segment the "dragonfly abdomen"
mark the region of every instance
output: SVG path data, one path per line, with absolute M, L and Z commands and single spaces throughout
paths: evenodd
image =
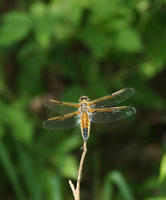
M 81 116 L 81 130 L 83 139 L 86 140 L 88 139 L 90 131 L 90 121 L 89 116 L 87 112 L 83 112 Z

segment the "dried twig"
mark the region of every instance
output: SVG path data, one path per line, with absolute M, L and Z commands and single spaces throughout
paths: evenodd
M 69 184 L 73 193 L 74 199 L 76 200 L 80 200 L 80 186 L 82 171 L 83 166 L 85 157 L 86 155 L 87 149 L 86 145 L 86 141 L 84 141 L 83 148 L 83 150 L 80 162 L 78 174 L 77 181 L 76 189 L 74 186 L 74 185 L 71 180 L 69 180 Z

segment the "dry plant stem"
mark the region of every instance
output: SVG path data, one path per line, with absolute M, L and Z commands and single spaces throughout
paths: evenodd
M 86 154 L 87 150 L 86 143 L 86 141 L 84 141 L 83 148 L 83 150 L 80 162 L 78 174 L 77 181 L 76 189 L 74 186 L 74 185 L 70 179 L 69 182 L 69 183 L 72 190 L 73 194 L 75 200 L 80 200 L 80 186 L 81 180 L 82 170 Z

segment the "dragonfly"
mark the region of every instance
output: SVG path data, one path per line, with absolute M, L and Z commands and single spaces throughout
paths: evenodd
M 123 89 L 118 91 L 110 95 L 105 96 L 91 101 L 90 100 L 88 96 L 81 96 L 78 103 L 66 102 L 59 101 L 55 99 L 48 99 L 45 104 L 49 109 L 57 112 L 58 113 L 62 114 L 62 115 L 50 118 L 47 120 L 43 122 L 43 127 L 47 129 L 66 130 L 75 127 L 76 125 L 80 125 L 83 140 L 86 141 L 88 140 L 90 133 L 91 122 L 94 123 L 103 123 L 114 122 L 131 116 L 135 114 L 136 113 L 136 109 L 134 107 L 130 106 L 121 106 L 113 107 L 120 103 L 124 101 L 134 94 L 135 90 L 132 88 L 125 88 Z

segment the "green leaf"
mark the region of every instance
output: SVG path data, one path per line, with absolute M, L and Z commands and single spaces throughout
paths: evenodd
M 42 193 L 41 184 L 39 180 L 38 179 L 38 172 L 36 168 L 34 160 L 31 157 L 28 152 L 24 151 L 26 150 L 18 144 L 17 147 L 18 148 L 19 160 L 20 161 L 19 165 L 21 168 L 22 175 L 24 179 L 24 182 L 29 193 L 31 198 L 34 200 L 37 200 L 42 199 Z
M 32 139 L 33 134 L 33 130 L 34 126 L 33 127 L 33 122 L 27 118 L 26 113 L 24 109 L 21 104 L 22 103 L 24 102 L 20 101 L 19 102 L 19 103 L 8 105 L 4 103 L 0 102 L 1 115 L 0 117 L 1 123 L 6 125 L 11 128 L 11 130 L 15 137 L 16 138 L 27 143 L 29 143 Z
M 166 197 L 152 197 L 151 198 L 147 198 L 144 200 L 166 200 Z
M 138 52 L 142 50 L 142 45 L 141 40 L 137 32 L 132 29 L 128 28 L 129 29 L 125 28 L 127 29 L 123 29 L 117 33 L 116 38 L 116 39 L 115 43 L 117 48 L 122 51 L 129 52 L 129 53 L 132 52 Z
M 104 200 L 108 200 L 112 199 L 113 191 L 113 184 L 115 184 L 118 188 L 119 192 L 123 198 L 125 200 L 133 200 L 134 198 L 132 194 L 128 185 L 123 176 L 120 172 L 116 171 L 112 171 L 114 172 L 110 172 L 105 179 L 104 184 L 103 192 L 103 196 L 102 199 Z
M 52 1 L 52 3 L 50 5 L 50 10 L 49 8 L 50 13 L 54 14 L 55 16 L 60 17 L 61 20 L 63 20 L 59 25 L 61 24 L 62 26 L 70 29 L 71 28 L 75 28 L 78 24 L 79 26 L 82 16 L 82 15 L 84 11 L 88 6 L 89 5 L 89 1 L 87 0 L 70 0 L 70 2 L 69 2 L 65 0 L 61 0 L 59 1 Z M 67 32 L 67 29 L 66 30 Z
M 101 23 L 104 28 L 106 22 L 108 26 L 109 24 L 109 22 L 117 19 L 121 19 L 127 22 L 128 24 L 132 19 L 133 15 L 133 11 L 130 8 L 128 4 L 130 4 L 129 1 L 127 1 L 124 3 L 123 1 L 115 0 L 110 1 L 108 0 L 93 0 L 92 3 L 92 23 L 96 25 L 97 24 Z
M 0 160 L 1 164 L 4 168 L 9 179 L 9 180 L 11 183 L 15 193 L 16 193 L 16 195 L 19 200 L 23 200 L 26 199 L 24 194 L 23 189 L 20 182 L 19 181 L 16 168 L 14 166 L 10 158 L 7 148 L 0 139 Z
M 158 72 L 159 72 L 165 67 L 166 55 L 165 47 L 166 45 L 166 36 L 165 38 L 166 32 L 166 27 L 164 26 L 163 26 L 162 22 L 159 22 L 160 18 L 159 18 L 156 16 L 154 16 L 146 27 L 145 33 L 146 39 L 146 47 L 147 55 L 150 61 L 158 68 Z M 156 38 L 157 36 L 157 40 Z
M 46 194 L 47 192 L 47 198 L 45 199 L 54 200 L 62 200 L 62 188 L 61 177 L 60 177 L 54 173 L 50 171 L 49 171 L 47 172 L 46 173 L 46 185 L 47 183 L 46 188 L 47 186 Z
M 2 127 L 0 123 L 0 140 L 2 138 L 5 132 L 5 130 L 3 126 Z
M 80 145 L 81 132 L 79 127 L 78 127 L 74 129 L 73 130 L 73 135 L 70 135 L 70 137 L 66 136 L 68 137 L 63 138 L 63 139 L 59 145 L 58 145 L 56 149 L 56 153 L 62 157 L 67 153 L 68 153 L 72 151 L 76 148 L 80 146 L 81 144 Z
M 37 41 L 43 49 L 44 48 L 48 48 L 50 45 L 51 40 L 51 36 L 53 35 L 55 31 L 55 27 L 56 21 L 55 17 L 49 13 L 48 7 L 47 4 L 45 4 L 41 2 L 34 2 L 36 3 L 32 4 L 31 8 L 30 8 L 33 21 L 34 27 L 33 25 L 34 30 L 34 34 Z
M 40 17 L 46 14 L 47 12 L 47 4 L 45 4 L 42 2 L 35 2 L 31 5 L 30 10 L 30 11 L 32 15 Z
M 111 38 L 109 33 L 104 33 L 106 32 L 101 31 L 98 29 L 91 27 L 87 27 L 80 35 L 80 39 L 86 44 L 91 51 L 94 56 L 98 58 L 101 58 L 106 55 L 107 51 L 112 47 L 113 42 L 112 38 Z
M 33 124 L 28 120 L 26 115 L 24 111 L 24 110 L 21 109 L 17 107 L 13 106 L 11 106 L 7 113 L 7 119 L 10 121 L 6 122 L 13 130 L 13 134 L 14 132 L 15 137 L 25 142 L 30 142 L 32 140 L 33 132 Z
M 2 19 L 3 19 L 3 25 L 1 25 L 0 30 L 0 45 L 5 46 L 12 45 L 12 44 L 21 40 L 25 38 L 29 33 L 31 29 L 31 20 L 29 16 L 25 13 L 13 11 L 14 12 L 10 12 L 4 15 Z

